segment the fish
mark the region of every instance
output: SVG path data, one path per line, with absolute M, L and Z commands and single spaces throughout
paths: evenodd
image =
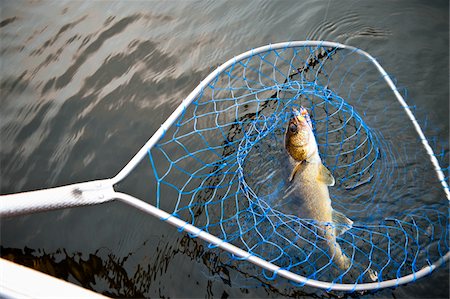
M 342 250 L 340 245 L 337 243 L 336 238 L 352 228 L 353 221 L 340 212 L 335 210 L 332 206 L 328 188 L 335 185 L 335 179 L 332 174 L 323 164 L 318 150 L 318 146 L 313 131 L 313 126 L 308 111 L 304 107 L 300 107 L 300 110 L 293 108 L 291 117 L 286 128 L 284 141 L 286 150 L 289 157 L 289 163 L 292 169 L 289 178 L 289 183 L 293 185 L 295 197 L 299 199 L 295 204 L 298 204 L 296 210 L 299 217 L 305 219 L 314 219 L 319 229 L 319 233 L 327 245 L 333 261 L 340 269 L 345 271 L 350 268 L 352 263 Z M 368 274 L 372 280 L 376 279 L 375 272 L 370 269 Z

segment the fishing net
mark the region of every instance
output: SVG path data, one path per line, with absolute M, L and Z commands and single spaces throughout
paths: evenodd
M 372 61 L 354 50 L 318 45 L 269 49 L 242 59 L 237 59 L 210 81 L 153 148 L 148 151 L 154 182 L 155 195 L 151 200 L 153 205 L 219 238 L 284 269 L 312 280 L 329 282 L 333 284 L 361 284 L 375 281 L 370 274 L 377 273 L 376 282 L 396 280 L 419 271 L 444 257 L 449 250 L 448 233 L 448 201 L 440 180 L 411 120 Z M 305 107 L 311 116 L 321 159 L 337 181 L 334 187 L 328 187 L 333 208 L 354 221 L 353 227 L 336 237 L 336 242 L 350 261 L 350 268 L 340 269 L 323 237 L 323 227 L 313 219 L 299 219 L 296 194 L 289 183 L 288 157 L 284 145 L 284 135 L 292 108 Z M 230 253 L 223 252 L 221 259 L 231 265 L 267 281 L 275 280 L 277 275 L 250 264 Z M 444 180 L 448 183 L 448 148 L 442 148 L 434 141 L 436 156 L 443 168 Z

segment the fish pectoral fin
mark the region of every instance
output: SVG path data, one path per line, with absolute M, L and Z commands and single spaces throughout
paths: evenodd
M 300 162 L 296 164 L 293 169 L 290 176 L 289 181 L 290 182 L 294 179 L 295 175 L 300 168 L 302 164 L 302 162 Z
M 332 219 L 333 223 L 337 225 L 335 228 L 335 236 L 338 236 L 342 234 L 348 230 L 352 228 L 353 222 L 353 221 L 348 218 L 343 214 L 335 210 L 333 210 L 332 215 Z
M 335 180 L 333 176 L 329 170 L 322 164 L 320 164 L 319 168 L 318 175 L 317 179 L 322 182 L 329 186 L 334 186 L 335 182 Z

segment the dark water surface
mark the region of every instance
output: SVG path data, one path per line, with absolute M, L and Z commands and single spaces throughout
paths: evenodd
M 419 116 L 427 117 L 427 122 L 437 134 L 448 157 L 449 112 L 449 8 L 448 1 L 402 1 L 95 1 L 1 1 L 0 35 L 1 91 L 0 131 L 1 135 L 1 194 L 51 187 L 113 176 L 121 169 L 178 105 L 214 67 L 251 48 L 282 41 L 314 39 L 336 41 L 363 49 L 373 55 L 396 80 L 398 87 L 408 88 L 407 100 L 415 103 Z M 207 249 L 202 241 L 188 238 L 169 225 L 118 202 L 101 205 L 41 213 L 1 220 L 1 255 L 110 296 L 129 297 L 321 297 L 325 292 L 310 288 L 277 288 L 266 285 L 258 288 L 243 288 L 233 280 L 237 270 L 214 263 L 216 251 Z M 444 267 L 427 277 L 409 285 L 363 295 L 369 297 L 408 298 L 449 298 L 448 268 Z M 132 182 L 124 186 L 142 198 L 151 196 L 138 168 Z

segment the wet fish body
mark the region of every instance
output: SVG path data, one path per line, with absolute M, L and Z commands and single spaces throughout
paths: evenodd
M 298 200 L 298 216 L 307 219 L 314 219 L 319 227 L 321 237 L 325 240 L 334 261 L 340 269 L 346 270 L 350 267 L 351 263 L 349 259 L 342 251 L 341 247 L 336 241 L 336 237 L 350 229 L 353 222 L 342 214 L 336 211 L 332 207 L 328 187 L 334 185 L 335 181 L 329 170 L 323 165 L 320 157 L 318 151 L 317 143 L 312 130 L 312 124 L 306 109 L 302 107 L 299 111 L 293 108 L 293 114 L 289 122 L 285 135 L 285 147 L 289 155 L 290 163 L 292 169 L 291 174 L 289 179 L 295 190 Z

